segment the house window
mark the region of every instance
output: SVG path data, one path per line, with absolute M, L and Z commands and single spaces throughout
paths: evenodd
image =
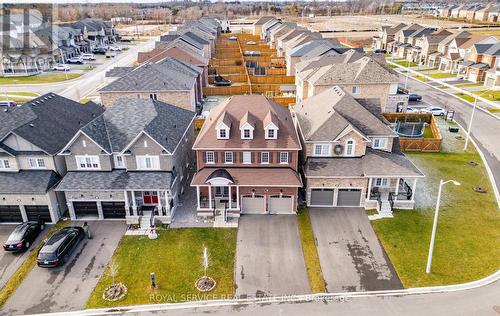
M 261 152 L 261 163 L 264 164 L 269 164 L 270 160 L 269 152 Z
M 280 152 L 280 164 L 288 164 L 289 154 L 288 152 Z
M 314 147 L 314 155 L 317 156 L 328 156 L 329 154 L 329 144 L 315 144 Z
M 157 156 L 138 156 L 136 157 L 137 163 L 137 169 L 142 170 L 158 170 L 159 168 L 159 157 Z
M 218 186 L 216 186 L 215 189 L 215 196 L 220 197 L 228 197 L 229 195 L 229 190 L 228 186 L 222 186 L 224 187 Z
M 273 129 L 268 129 L 267 132 L 267 138 L 270 139 L 274 139 L 276 137 L 275 134 L 275 130 Z
M 207 164 L 211 164 L 215 163 L 215 156 L 214 152 L 210 151 L 205 153 L 205 159 Z
M 29 168 L 34 169 L 41 169 L 46 167 L 45 162 L 43 158 L 28 158 L 28 162 Z
M 352 94 L 360 94 L 360 87 L 358 86 L 353 86 L 352 89 Z
M 122 155 L 114 155 L 114 158 L 115 168 L 125 168 L 123 157 Z
M 346 144 L 346 156 L 353 156 L 354 154 L 354 148 L 355 144 L 353 140 L 348 140 Z
M 100 169 L 99 157 L 97 156 L 76 156 L 77 166 L 78 169 L 85 170 L 92 169 L 97 170 L 95 169 Z
M 233 162 L 233 152 L 225 152 L 224 155 L 225 160 L 223 161 L 228 164 L 232 164 Z
M 83 147 L 87 147 L 87 144 L 85 140 L 82 140 L 82 145 Z
M 155 93 L 151 93 L 150 96 L 150 98 L 154 100 L 159 100 L 157 98 L 157 94 Z
M 220 129 L 219 132 L 219 138 L 222 139 L 226 139 L 227 137 L 227 133 L 226 129 Z
M 387 145 L 387 139 L 385 138 L 374 138 L 372 143 L 372 147 L 375 149 L 386 149 Z
M 143 145 L 146 149 L 148 147 L 148 143 L 147 140 L 144 140 Z
M 251 164 L 252 160 L 251 162 L 251 152 L 243 152 L 243 164 Z
M 251 138 L 251 134 L 249 129 L 244 129 L 243 132 L 243 138 L 245 139 L 249 139 Z
M 10 164 L 8 159 L 7 161 L 6 159 L 4 160 L 0 160 L 0 169 L 8 169 L 10 168 Z
M 375 181 L 375 186 L 380 187 L 387 187 L 388 185 L 388 179 L 386 178 L 376 178 Z

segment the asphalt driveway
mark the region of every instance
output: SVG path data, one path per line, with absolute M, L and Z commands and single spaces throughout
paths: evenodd
M 400 289 L 402 285 L 392 265 L 379 242 L 363 208 L 310 208 L 310 215 L 322 271 L 327 287 L 328 292 L 343 292 Z
M 34 267 L 20 286 L 8 300 L 0 313 L 6 315 L 42 313 L 83 309 L 89 296 L 97 283 L 126 229 L 125 221 L 88 221 L 93 238 L 89 240 L 85 238 L 77 247 L 68 261 L 61 268 L 49 269 Z M 81 221 L 73 224 L 81 226 Z
M 30 248 L 29 250 L 21 253 L 17 253 L 7 252 L 0 248 L 0 288 L 2 288 L 13 275 L 26 259 L 29 255 L 36 247 L 36 246 L 42 239 L 50 228 L 48 224 L 44 231 L 41 232 L 34 244 Z M 8 238 L 11 233 L 17 225 L 5 224 L 7 225 L 0 225 L 0 247 L 3 247 L 3 245 Z
M 299 234 L 296 217 L 292 215 L 243 215 L 239 221 L 237 241 L 235 281 L 236 285 L 236 295 L 244 297 L 283 295 L 310 293 L 310 289 Z

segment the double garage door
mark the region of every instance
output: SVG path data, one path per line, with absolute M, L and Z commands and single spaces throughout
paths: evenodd
M 0 222 L 7 223 L 14 223 L 23 222 L 22 214 L 19 206 L 15 205 L 2 205 L 0 208 Z M 39 218 L 48 223 L 52 221 L 49 209 L 47 205 L 26 205 L 25 208 L 27 217 L 29 221 L 35 221 L 39 219 Z
M 361 197 L 362 189 L 354 189 L 350 188 L 342 189 L 319 188 L 317 189 L 311 189 L 310 204 L 312 206 L 336 206 L 340 207 L 351 206 L 360 206 L 361 201 Z M 337 203 L 334 205 L 335 190 L 337 190 Z
M 77 218 L 98 218 L 99 216 L 97 202 L 73 202 L 74 211 Z M 103 216 L 105 219 L 118 218 L 125 218 L 126 213 L 125 210 L 125 202 L 102 202 L 102 206 Z
M 293 196 L 289 195 L 273 195 L 267 196 L 267 204 L 265 195 L 243 195 L 241 198 L 241 213 L 244 214 L 294 214 L 293 203 Z

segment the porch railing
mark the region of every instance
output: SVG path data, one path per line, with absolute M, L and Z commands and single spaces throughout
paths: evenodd
M 395 193 L 391 192 L 389 192 L 388 199 L 390 206 L 391 212 L 393 211 L 394 205 L 394 197 Z
M 399 191 L 398 194 L 397 198 L 399 199 L 400 197 L 404 199 L 409 200 L 411 199 L 413 194 L 412 189 L 403 179 L 400 179 L 400 181 L 399 185 L 403 187 L 402 191 Z

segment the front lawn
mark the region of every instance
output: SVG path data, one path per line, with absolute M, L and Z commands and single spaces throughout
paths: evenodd
M 67 76 L 63 73 L 58 73 L 53 72 L 49 73 L 45 73 L 38 75 L 31 76 L 9 77 L 0 77 L 0 84 L 10 85 L 11 84 L 29 84 L 44 83 L 48 83 L 64 81 L 74 79 L 79 77 L 83 74 L 69 73 L 68 72 Z
M 429 74 L 427 75 L 431 78 L 438 79 L 451 78 L 456 77 L 456 74 L 447 73 L 443 73 L 441 72 L 439 73 L 435 73 Z
M 395 64 L 405 67 L 414 67 L 418 66 L 418 64 L 414 62 L 409 62 L 405 60 L 401 61 L 395 62 Z
M 473 103 L 475 100 L 475 98 L 469 95 L 461 93 L 455 93 L 455 95 L 465 100 L 466 101 Z
M 494 90 L 481 90 L 479 91 L 472 91 L 472 93 L 482 97 L 482 98 L 486 99 L 490 101 L 496 101 L 500 100 L 500 91 Z
M 107 268 L 87 302 L 86 308 L 118 306 L 136 304 L 164 303 L 233 297 L 234 271 L 234 265 L 236 246 L 236 229 L 199 228 L 158 230 L 158 239 L 150 240 L 145 236 L 124 236 L 114 254 L 113 259 L 118 267 L 116 282 L 124 283 L 128 289 L 128 294 L 123 300 L 116 302 L 108 302 L 102 299 L 103 290 L 111 284 L 111 278 Z M 214 278 L 217 283 L 216 288 L 205 295 L 197 291 L 194 285 L 196 280 L 204 274 L 202 266 L 203 247 L 208 247 L 209 261 L 208 276 Z M 158 289 L 151 290 L 150 272 L 156 273 Z
M 491 113 L 500 113 L 500 108 L 490 108 L 487 110 Z
M 383 219 L 371 221 L 375 230 L 405 287 L 411 287 L 453 284 L 477 280 L 493 273 L 500 268 L 500 217 L 488 175 L 478 153 L 472 150 L 467 153 L 406 153 L 426 175 L 426 179 L 419 179 L 416 195 L 417 209 L 412 211 L 407 210 L 395 211 L 393 219 Z M 461 186 L 445 185 L 443 191 L 431 274 L 426 274 L 425 270 L 439 179 L 451 179 L 461 182 Z M 488 189 L 488 193 L 477 193 L 473 191 L 474 186 Z M 480 164 L 476 166 L 470 166 L 470 160 Z

